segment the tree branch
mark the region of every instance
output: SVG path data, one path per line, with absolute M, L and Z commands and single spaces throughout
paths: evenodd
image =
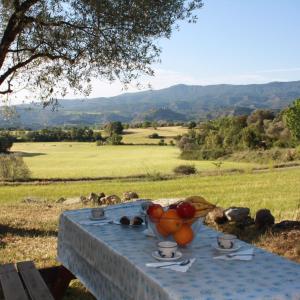
M 29 9 L 31 6 L 38 2 L 38 0 L 27 0 L 20 5 L 18 10 L 15 11 L 11 16 L 9 20 L 3 35 L 0 45 L 0 70 L 3 65 L 6 56 L 8 52 L 8 50 L 11 45 L 15 40 L 17 35 L 21 32 L 24 26 L 24 18 L 25 14 Z
M 56 60 L 60 59 L 70 62 L 68 63 L 73 63 L 75 59 L 77 59 L 80 54 L 79 54 L 74 58 L 73 59 L 68 57 L 65 55 L 55 55 L 48 53 L 38 53 L 34 55 L 33 55 L 28 59 L 15 65 L 7 70 L 5 73 L 0 76 L 0 86 L 8 77 L 19 69 L 29 64 L 33 61 L 39 58 L 47 58 L 51 60 Z

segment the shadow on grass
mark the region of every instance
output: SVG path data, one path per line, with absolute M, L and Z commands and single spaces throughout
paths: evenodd
M 4 225 L 0 224 L 0 238 L 3 238 L 5 235 L 10 234 L 15 235 L 13 236 L 28 237 L 38 237 L 36 236 L 45 237 L 57 237 L 58 232 L 54 230 L 45 230 L 30 228 L 25 228 L 13 227 L 8 225 Z M 1 246 L 1 242 L 0 240 L 0 244 Z
M 32 157 L 46 155 L 46 153 L 36 153 L 26 152 L 16 151 L 18 152 L 14 152 L 14 154 L 18 154 L 22 156 L 23 157 Z

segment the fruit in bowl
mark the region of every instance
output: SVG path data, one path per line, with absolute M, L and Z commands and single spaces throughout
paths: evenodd
M 195 197 L 190 197 L 185 200 L 175 204 L 173 204 L 168 207 L 163 208 L 158 204 L 151 204 L 148 209 L 147 212 L 150 227 L 157 237 L 157 239 L 175 241 L 180 246 L 188 246 L 194 239 L 200 226 L 200 217 L 203 217 L 216 206 L 208 202 L 203 197 L 193 196 Z

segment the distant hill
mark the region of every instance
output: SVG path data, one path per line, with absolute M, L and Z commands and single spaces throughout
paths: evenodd
M 130 122 L 146 120 L 155 121 L 179 121 L 194 120 L 217 117 L 223 115 L 236 115 L 248 113 L 257 108 L 272 109 L 277 110 L 287 106 L 295 99 L 300 97 L 300 81 L 292 82 L 273 82 L 266 84 L 232 85 L 225 84 L 204 86 L 196 85 L 184 85 L 182 84 L 159 90 L 151 90 L 134 93 L 126 93 L 114 97 L 104 98 L 97 98 L 85 100 L 60 100 L 60 106 L 57 111 L 52 112 L 49 108 L 43 109 L 38 105 L 20 105 L 15 107 L 19 117 L 8 122 L 0 118 L 0 127 L 9 126 L 22 126 L 34 128 L 49 126 L 72 125 L 90 125 L 103 123 L 118 120 L 124 122 Z

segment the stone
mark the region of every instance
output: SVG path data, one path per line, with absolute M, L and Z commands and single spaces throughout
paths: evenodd
M 238 222 L 243 222 L 249 216 L 250 210 L 249 208 L 245 207 L 231 207 L 227 209 L 224 212 L 225 215 L 229 221 Z
M 98 194 L 99 199 L 105 197 L 106 196 L 105 193 L 101 192 Z
M 89 195 L 88 200 L 95 204 L 98 204 L 99 198 L 99 197 L 95 192 L 94 194 L 93 192 Z
M 114 195 L 109 195 L 111 196 L 102 197 L 99 201 L 100 204 L 101 202 L 101 205 L 105 205 L 116 204 L 121 203 L 121 199 L 118 196 Z
M 81 204 L 87 205 L 90 200 L 86 197 L 82 195 L 81 195 L 79 199 L 81 200 L 79 201 L 83 203 Z
M 256 212 L 255 225 L 260 229 L 272 226 L 273 224 L 274 226 L 275 219 L 273 215 L 271 214 L 270 210 L 266 209 L 261 209 Z
M 134 199 L 138 199 L 139 197 L 137 193 L 136 192 L 128 191 L 126 192 L 124 192 L 123 194 L 123 198 L 126 202 L 127 201 Z
M 63 197 L 61 197 L 55 202 L 58 203 L 62 203 L 66 201 L 67 200 Z
M 227 218 L 224 214 L 224 209 L 220 207 L 216 207 L 216 208 L 209 212 L 205 218 L 205 223 L 208 224 L 223 224 L 227 222 L 228 220 Z

